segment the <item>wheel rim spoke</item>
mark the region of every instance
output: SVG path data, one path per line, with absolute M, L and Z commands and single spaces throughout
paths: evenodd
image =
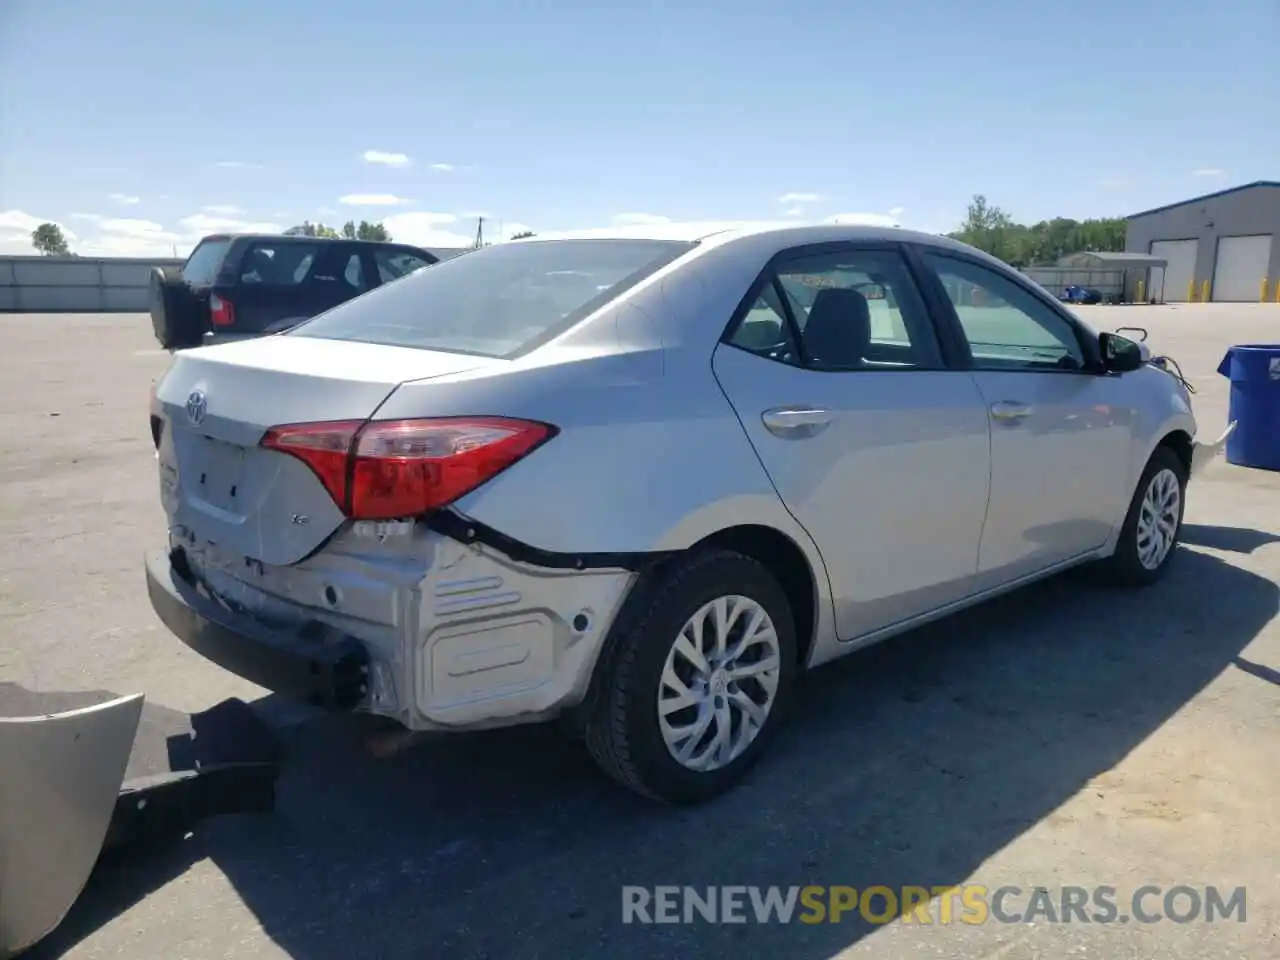
M 737 759 L 754 741 L 767 722 L 776 697 L 782 662 L 776 629 L 766 610 L 757 602 L 744 596 L 730 595 L 717 598 L 701 607 L 682 627 L 669 650 L 659 684 L 657 710 L 661 734 L 671 756 L 686 769 L 702 772 L 716 771 Z
M 1181 511 L 1181 489 L 1178 479 L 1172 470 L 1164 469 L 1157 473 L 1149 483 L 1139 510 L 1136 533 L 1136 547 L 1140 563 L 1149 570 L 1157 569 L 1168 556 L 1176 541 Z

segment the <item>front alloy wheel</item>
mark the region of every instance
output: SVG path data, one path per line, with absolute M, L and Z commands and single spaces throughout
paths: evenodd
M 1182 513 L 1181 484 L 1177 475 L 1167 467 L 1158 471 L 1150 480 L 1140 508 L 1136 533 L 1136 545 L 1139 561 L 1146 570 L 1157 570 L 1165 560 L 1175 544 Z

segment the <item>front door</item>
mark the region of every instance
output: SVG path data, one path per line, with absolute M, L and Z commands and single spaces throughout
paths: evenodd
M 757 284 L 760 293 L 713 356 L 713 369 L 784 504 L 818 544 L 830 575 L 839 637 L 847 641 L 963 597 L 972 591 L 988 495 L 989 429 L 983 397 L 968 373 L 944 369 L 932 324 L 901 253 L 894 248 L 825 244 L 818 253 L 804 248 L 776 261 Z
M 921 257 L 940 281 L 972 359 L 972 375 L 984 398 L 991 424 L 991 498 L 980 557 L 981 585 L 985 588 L 1043 570 L 1103 546 L 1128 501 L 1130 439 L 1133 410 L 1120 398 L 1117 379 L 1099 374 L 1089 361 L 1079 329 L 1063 313 L 1014 279 L 973 260 L 929 252 Z

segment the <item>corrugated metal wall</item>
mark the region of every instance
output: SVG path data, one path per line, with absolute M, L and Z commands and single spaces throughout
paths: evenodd
M 148 308 L 148 287 L 150 271 L 154 267 L 179 267 L 183 261 L 170 259 L 100 258 L 19 256 L 0 256 L 0 312 L 146 312 Z

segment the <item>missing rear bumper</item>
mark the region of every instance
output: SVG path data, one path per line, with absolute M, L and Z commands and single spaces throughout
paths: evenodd
M 351 637 L 305 637 L 268 630 L 245 617 L 232 614 L 202 592 L 180 549 L 169 553 L 155 551 L 146 557 L 146 578 L 151 605 L 161 620 L 183 643 L 212 662 L 264 688 L 322 708 L 344 711 L 358 707 L 367 697 L 369 678 L 369 656 L 362 643 Z

